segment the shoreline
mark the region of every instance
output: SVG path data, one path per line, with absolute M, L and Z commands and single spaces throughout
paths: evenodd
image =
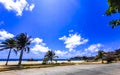
M 22 61 L 22 64 L 42 64 L 42 61 Z M 83 63 L 85 61 L 70 61 L 72 62 L 64 61 L 57 61 L 57 63 Z M 17 65 L 18 63 L 18 61 L 10 61 L 9 60 L 8 65 Z M 5 65 L 6 61 L 0 61 L 0 66 Z M 56 63 L 54 60 L 53 63 Z

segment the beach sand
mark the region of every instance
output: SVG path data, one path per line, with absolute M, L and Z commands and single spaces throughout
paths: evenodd
M 22 64 L 39 64 L 43 62 L 37 61 L 22 61 Z M 17 65 L 18 63 L 18 61 L 10 61 L 9 60 L 8 65 Z M 5 65 L 6 61 L 0 61 L 0 65 Z
M 22 61 L 22 64 L 41 64 L 43 62 L 41 61 Z M 74 63 L 78 64 L 76 63 L 84 63 L 84 61 L 70 61 L 72 62 L 64 61 L 57 61 L 57 63 Z M 9 60 L 8 65 L 17 65 L 18 63 L 18 61 L 10 61 Z M 6 61 L 0 61 L 0 65 L 5 65 Z M 53 61 L 53 63 L 56 63 L 56 62 Z

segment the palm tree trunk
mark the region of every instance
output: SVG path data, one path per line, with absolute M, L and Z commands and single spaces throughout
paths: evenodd
M 20 57 L 19 56 L 19 61 L 18 65 L 21 65 L 23 54 L 23 50 L 21 50 Z
M 7 58 L 6 64 L 5 65 L 9 64 L 8 63 L 11 52 L 11 48 L 10 50 Z
M 50 58 L 51 64 L 53 59 L 52 58 L 51 59 Z
M 102 65 L 104 63 L 102 58 Z

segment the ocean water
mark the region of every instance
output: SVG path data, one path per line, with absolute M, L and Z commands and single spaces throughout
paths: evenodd
M 9 61 L 19 61 L 19 59 L 9 59 Z M 68 59 L 66 59 L 54 59 L 58 61 L 64 61 Z M 44 59 L 33 59 L 37 61 L 42 61 Z M 8 59 L 0 59 L 0 61 L 6 61 Z M 28 59 L 22 59 L 22 61 L 28 61 Z

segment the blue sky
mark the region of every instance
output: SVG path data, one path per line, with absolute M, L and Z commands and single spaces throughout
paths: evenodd
M 2 41 L 8 38 L 10 38 L 20 33 L 26 32 L 28 35 L 32 36 L 33 42 L 32 40 L 31 48 L 31 52 L 28 54 L 25 53 L 24 58 L 42 58 L 44 55 L 46 51 L 51 50 L 55 51 L 57 55 L 61 58 L 69 58 L 75 56 L 79 56 L 86 55 L 90 56 L 96 54 L 98 50 L 103 49 L 101 50 L 110 51 L 119 48 L 120 37 L 119 32 L 120 34 L 120 28 L 118 27 L 114 29 L 111 28 L 108 24 L 110 20 L 120 18 L 119 14 L 108 17 L 104 15 L 105 10 L 108 8 L 107 1 L 105 0 L 100 0 L 102 1 L 96 0 L 91 0 L 93 1 L 87 0 L 4 0 L 0 0 L 0 41 Z M 4 51 L 0 52 L 0 58 L 6 58 L 8 53 L 7 49 L 6 51 Z M 11 58 L 17 58 L 20 56 L 18 55 L 16 56 L 13 51 Z

